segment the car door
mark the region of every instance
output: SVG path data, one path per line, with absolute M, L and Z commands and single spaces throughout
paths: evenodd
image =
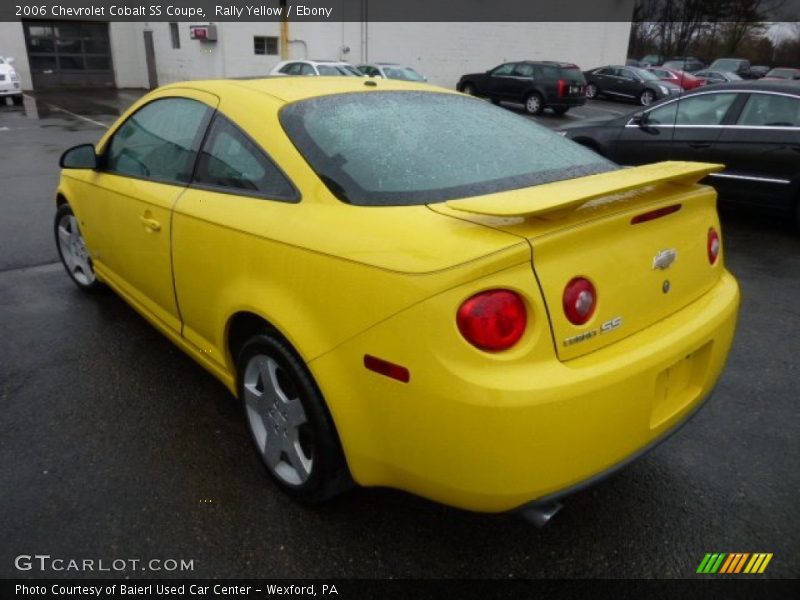
M 230 315 L 225 312 L 234 301 L 226 296 L 231 278 L 253 283 L 269 281 L 268 274 L 286 263 L 286 246 L 268 241 L 298 217 L 299 194 L 288 178 L 265 151 L 228 118 L 217 112 L 201 151 L 191 185 L 179 199 L 174 212 L 173 250 L 176 292 L 184 324 L 183 335 L 186 340 L 201 350 L 203 357 L 218 366 L 225 364 L 224 323 Z M 251 299 L 244 297 L 235 299 L 236 303 L 247 304 Z M 270 292 L 253 288 L 253 295 L 262 295 Z M 243 222 L 253 229 L 248 232 L 241 231 Z
M 617 80 L 616 85 L 617 94 L 624 97 L 632 99 L 638 98 L 644 88 L 642 80 L 635 72 L 630 69 L 624 68 L 619 68 L 615 70 L 615 75 Z
M 170 90 L 136 110 L 112 133 L 100 150 L 99 167 L 87 182 L 96 189 L 93 214 L 98 218 L 94 229 L 101 229 L 96 261 L 98 272 L 132 301 L 135 306 L 162 326 L 174 331 L 180 331 L 180 318 L 174 291 L 171 258 L 172 207 L 188 185 L 199 145 L 217 102 L 216 96 L 190 90 Z
M 639 165 L 669 159 L 674 129 L 675 114 L 677 109 L 676 102 L 671 102 L 640 113 L 636 113 L 637 117 L 631 116 L 622 129 L 619 136 L 611 146 L 610 158 L 623 165 Z
M 605 92 L 612 91 L 615 83 L 615 79 L 613 76 L 615 70 L 611 67 L 604 67 L 589 73 L 587 77 L 587 81 L 594 83 L 600 92 Z
M 492 70 L 483 80 L 478 83 L 479 86 L 478 93 L 483 96 L 499 99 L 512 99 L 511 92 L 515 82 L 513 72 L 518 63 L 505 63 Z
M 504 90 L 504 97 L 518 101 L 522 101 L 527 92 L 532 88 L 535 77 L 534 67 L 531 63 L 523 63 L 516 64 L 511 77 L 507 79 Z
M 724 127 L 718 141 L 720 160 L 726 164 L 725 171 L 715 176 L 715 183 L 726 197 L 734 197 L 738 200 L 764 206 L 773 212 L 793 208 L 800 180 L 800 98 L 790 94 L 754 91 L 748 94 L 740 94 L 743 98 L 742 105 L 734 124 Z
M 669 159 L 708 162 L 720 162 L 720 150 L 717 143 L 724 126 L 732 120 L 733 110 L 739 96 L 736 92 L 705 92 L 680 98 L 674 102 L 676 109 L 673 138 Z

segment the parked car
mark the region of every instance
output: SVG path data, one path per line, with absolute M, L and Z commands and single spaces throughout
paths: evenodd
M 666 67 L 665 65 L 660 67 L 649 67 L 647 70 L 651 72 L 662 81 L 666 81 L 679 86 L 687 91 L 691 90 L 706 84 L 706 80 L 698 78 L 690 73 Z
M 523 104 L 527 113 L 535 115 L 540 114 L 548 107 L 559 115 L 565 114 L 571 107 L 583 105 L 586 101 L 585 92 L 586 81 L 578 66 L 570 63 L 547 61 L 522 61 L 505 63 L 483 73 L 474 73 L 461 76 L 456 88 L 464 93 L 490 99 L 494 103 L 505 101 Z
M 642 63 L 641 62 L 635 59 L 630 58 L 626 59 L 626 66 L 643 67 Z
M 604 156 L 624 165 L 635 165 L 664 160 L 698 160 L 725 164 L 725 171 L 711 174 L 706 182 L 715 186 L 724 200 L 752 205 L 763 211 L 796 219 L 800 227 L 800 82 L 773 82 L 761 80 L 757 82 L 741 82 L 697 89 L 677 99 L 670 99 L 641 111 L 612 119 L 578 123 L 560 130 L 568 137 L 594 149 Z
M 694 76 L 699 79 L 705 80 L 707 84 L 713 84 L 733 82 L 742 80 L 742 77 L 733 72 L 715 71 L 709 69 L 695 72 Z
M 792 68 L 774 68 L 765 75 L 764 79 L 771 80 L 800 80 L 800 69 Z
M 620 467 L 667 437 L 703 404 L 719 379 L 733 339 L 739 300 L 738 284 L 726 269 L 713 188 L 694 184 L 718 165 L 673 162 L 627 170 L 523 117 L 456 92 L 410 82 L 300 77 L 178 83 L 146 94 L 112 125 L 96 146 L 84 144 L 65 151 L 55 202 L 55 243 L 69 277 L 85 292 L 109 286 L 237 396 L 257 453 L 277 486 L 300 501 L 319 502 L 353 485 L 394 487 L 467 510 L 494 512 L 517 509 L 541 523 L 557 509 L 554 498 Z M 133 410 L 115 424 L 147 427 Z M 158 379 L 140 370 L 141 381 Z
M 757 77 L 752 73 L 750 60 L 734 58 L 722 58 L 714 61 L 711 64 L 708 68 L 709 71 L 734 73 L 743 79 L 753 79 Z
M 660 66 L 691 73 L 693 73 L 704 68 L 706 63 L 695 57 L 675 57 L 665 62 Z
M 586 97 L 592 99 L 605 95 L 617 99 L 632 100 L 646 106 L 658 99 L 682 93 L 682 89 L 679 85 L 661 80 L 653 73 L 643 68 L 610 65 L 592 70 L 584 73 L 587 82 L 586 89 Z
M 356 68 L 366 76 L 409 81 L 424 82 L 428 80 L 413 68 L 395 63 L 377 62 L 368 64 L 360 65 Z
M 11 97 L 14 105 L 22 105 L 23 95 L 19 76 L 13 65 L 14 59 L 9 57 L 0 57 L 0 98 Z
M 764 77 L 770 70 L 770 66 L 758 65 L 754 65 L 756 66 L 751 66 L 750 71 L 753 79 L 759 79 Z
M 270 74 L 275 75 L 327 76 L 354 76 L 361 77 L 365 76 L 356 67 L 349 63 L 340 61 L 312 60 L 287 60 L 279 63 L 273 68 Z

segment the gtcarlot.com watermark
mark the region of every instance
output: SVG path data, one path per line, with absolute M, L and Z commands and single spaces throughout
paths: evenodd
M 16 556 L 14 563 L 15 568 L 19 571 L 52 572 L 111 572 L 116 573 L 135 572 L 188 572 L 194 570 L 194 559 L 154 558 L 150 559 L 130 558 L 103 559 L 91 558 L 75 558 L 55 557 L 45 554 L 23 555 Z

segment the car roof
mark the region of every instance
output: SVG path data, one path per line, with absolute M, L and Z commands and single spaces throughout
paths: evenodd
M 713 87 L 703 87 L 687 92 L 687 95 L 698 93 L 705 91 L 722 91 L 726 90 L 745 91 L 768 91 L 786 93 L 800 96 L 800 82 L 788 80 L 786 81 L 762 81 L 742 80 L 742 81 L 714 84 Z
M 288 103 L 311 98 L 338 94 L 381 91 L 424 91 L 457 94 L 458 92 L 424 83 L 385 79 L 379 80 L 360 77 L 340 77 L 336 76 L 300 77 L 270 76 L 271 77 L 213 80 L 205 80 L 174 83 L 157 89 L 193 89 L 209 92 L 223 98 L 227 95 L 231 95 L 239 93 L 266 94 L 277 100 Z

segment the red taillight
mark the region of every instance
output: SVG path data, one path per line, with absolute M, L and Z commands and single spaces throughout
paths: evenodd
M 583 325 L 591 318 L 595 310 L 597 297 L 595 289 L 592 283 L 587 279 L 583 277 L 576 277 L 571 280 L 565 288 L 563 296 L 563 306 L 565 314 L 570 322 L 576 325 Z
M 558 97 L 560 98 L 564 96 L 565 94 L 566 84 L 564 80 L 563 79 L 559 79 L 557 83 L 557 89 Z
M 457 312 L 457 324 L 460 332 L 467 341 L 482 350 L 493 351 L 505 350 L 513 346 L 523 335 L 527 322 L 527 314 L 525 305 L 520 296 L 514 292 L 506 290 L 491 290 L 476 294 L 463 303 Z
M 721 246 L 721 242 L 718 234 L 713 227 L 708 229 L 707 244 L 707 251 L 709 263 L 713 265 L 717 262 Z

